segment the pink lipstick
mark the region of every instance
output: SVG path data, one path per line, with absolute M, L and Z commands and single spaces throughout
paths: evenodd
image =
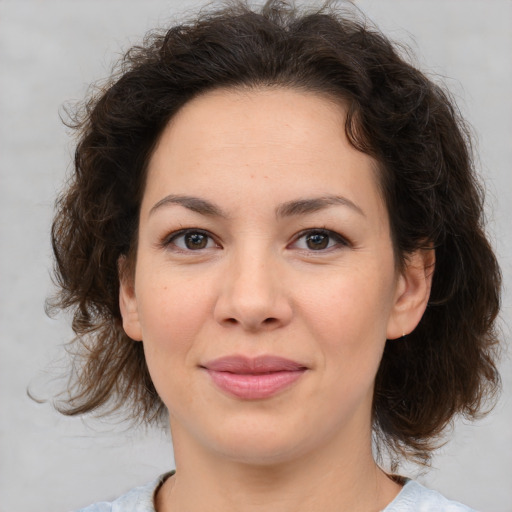
M 216 386 L 224 392 L 245 400 L 256 400 L 268 398 L 289 387 L 301 377 L 307 369 L 304 365 L 291 360 L 275 356 L 262 356 L 254 358 L 249 358 L 242 356 L 228 356 L 211 361 L 203 365 Z

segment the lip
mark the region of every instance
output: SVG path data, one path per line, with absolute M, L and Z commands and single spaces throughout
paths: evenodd
M 277 356 L 268 355 L 251 358 L 236 355 L 221 358 L 210 361 L 202 365 L 218 388 L 230 395 L 247 400 L 259 400 L 272 397 L 295 383 L 306 372 L 307 367 L 298 362 Z

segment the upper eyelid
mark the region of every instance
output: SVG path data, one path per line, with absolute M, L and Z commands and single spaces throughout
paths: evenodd
M 221 245 L 217 237 L 207 230 L 200 228 L 183 228 L 172 232 L 164 236 L 159 244 L 161 246 L 165 247 L 172 243 L 172 241 L 181 236 L 183 236 L 189 233 L 200 233 L 205 235 L 215 242 L 216 245 Z
M 350 240 L 345 236 L 333 230 L 325 228 L 308 228 L 299 232 L 294 236 L 293 241 L 296 241 L 310 233 L 318 232 L 319 233 L 323 233 L 336 238 L 342 241 L 347 244 L 350 244 Z
M 165 236 L 166 239 L 170 240 L 174 238 L 178 237 L 187 233 L 199 233 L 204 234 L 212 238 L 214 238 L 212 234 L 207 230 L 200 228 L 183 228 L 172 232 Z

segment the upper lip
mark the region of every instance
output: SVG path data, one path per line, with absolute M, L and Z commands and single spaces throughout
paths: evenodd
M 283 371 L 296 371 L 306 369 L 306 366 L 298 362 L 278 356 L 268 355 L 259 356 L 254 358 L 238 355 L 234 355 L 211 360 L 201 366 L 211 371 L 226 372 L 240 374 L 252 374 L 267 373 Z

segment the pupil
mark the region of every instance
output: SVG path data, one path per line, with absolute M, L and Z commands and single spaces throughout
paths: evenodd
M 315 233 L 307 236 L 307 244 L 308 248 L 317 250 L 326 248 L 328 244 L 329 239 L 328 235 L 320 233 Z
M 207 236 L 203 234 L 199 233 L 193 233 L 185 235 L 185 241 L 187 248 L 192 249 L 201 249 L 206 247 L 207 243 Z

